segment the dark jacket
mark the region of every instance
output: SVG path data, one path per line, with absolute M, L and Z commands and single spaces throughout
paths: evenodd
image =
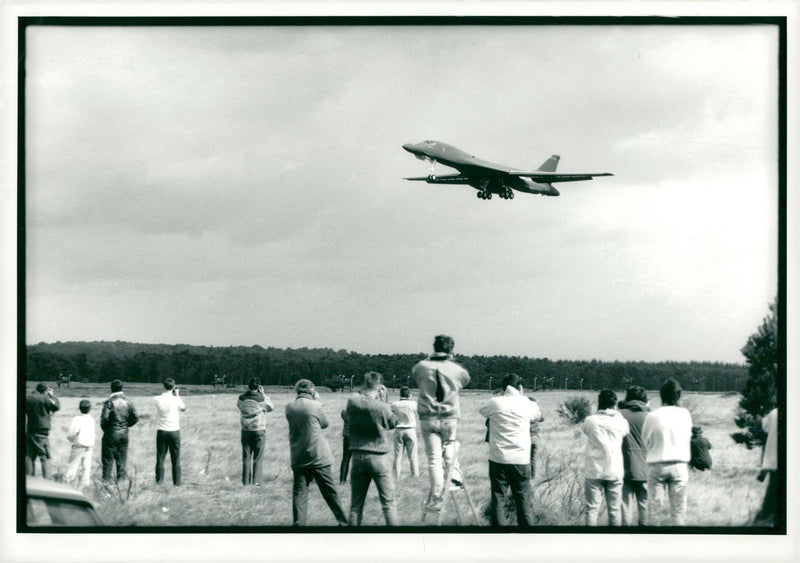
M 128 428 L 136 424 L 139 419 L 134 405 L 123 394 L 123 392 L 117 392 L 110 395 L 103 405 L 100 424 L 104 434 L 116 436 L 127 436 Z
M 37 391 L 27 397 L 26 402 L 27 433 L 32 434 L 48 435 L 51 427 L 51 413 L 60 410 L 60 402 L 56 397 L 45 393 L 40 393 Z
M 623 438 L 622 449 L 625 474 L 623 479 L 631 481 L 647 481 L 649 467 L 646 461 L 646 449 L 642 435 L 642 428 L 646 417 L 649 412 L 649 407 L 641 401 L 619 402 L 619 411 L 627 421 L 629 426 L 629 433 Z
M 322 433 L 322 429 L 328 427 L 328 421 L 321 407 L 321 403 L 313 398 L 310 394 L 300 393 L 295 400 L 286 405 L 285 415 L 288 421 L 291 458 L 291 465 L 293 469 L 312 467 L 323 467 L 333 464 L 333 458 L 330 448 Z
M 701 470 L 711 469 L 713 463 L 710 455 L 711 443 L 701 433 L 693 433 L 693 436 L 691 440 L 691 456 L 690 465 L 696 469 Z
M 391 447 L 393 435 L 388 431 L 396 427 L 396 419 L 389 405 L 375 398 L 363 394 L 359 394 L 349 398 L 346 409 L 346 415 L 349 420 L 349 441 L 350 451 L 383 454 L 388 453 Z

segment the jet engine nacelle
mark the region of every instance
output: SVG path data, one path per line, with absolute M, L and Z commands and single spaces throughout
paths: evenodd
M 514 177 L 508 182 L 513 189 L 524 192 L 534 194 L 540 194 L 548 196 L 556 196 L 560 195 L 558 190 L 548 183 L 539 183 L 535 182 L 529 178 L 521 177 Z

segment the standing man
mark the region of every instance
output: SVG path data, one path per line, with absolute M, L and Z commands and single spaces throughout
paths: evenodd
M 347 519 L 339 501 L 338 493 L 333 480 L 331 468 L 333 457 L 329 446 L 321 431 L 329 426 L 313 382 L 302 378 L 295 385 L 296 399 L 286 405 L 285 415 L 288 421 L 291 458 L 291 465 L 293 472 L 293 526 L 305 526 L 307 522 L 308 488 L 311 481 L 316 481 L 320 491 L 340 526 L 347 526 Z
M 762 505 L 753 522 L 757 526 L 775 526 L 777 522 L 779 496 L 778 481 L 778 453 L 777 449 L 778 419 L 778 408 L 773 408 L 762 420 L 762 428 L 767 433 L 767 437 L 763 453 L 761 468 L 757 480 L 762 481 L 767 477 L 768 483 Z M 777 400 L 773 398 L 773 404 Z
M 103 405 L 100 424 L 104 434 L 101 443 L 101 453 L 103 480 L 108 482 L 111 478 L 112 471 L 116 465 L 116 480 L 119 481 L 126 473 L 126 465 L 128 445 L 128 428 L 136 424 L 139 419 L 134 405 L 123 395 L 123 383 L 117 379 L 111 382 L 111 394 Z
M 242 479 L 243 485 L 253 485 L 260 486 L 261 468 L 261 461 L 265 443 L 266 413 L 273 411 L 273 405 L 270 399 L 265 395 L 258 378 L 253 377 L 248 380 L 248 390 L 239 396 L 237 404 L 240 411 L 241 429 L 242 459 L 243 464 Z
M 691 456 L 692 419 L 688 410 L 678 406 L 682 391 L 680 384 L 670 377 L 660 389 L 662 406 L 647 415 L 642 430 L 642 434 L 647 451 L 646 460 L 649 466 L 648 479 L 648 493 L 649 499 L 648 518 L 651 522 L 655 506 L 655 499 L 660 498 L 659 489 L 663 488 L 667 489 L 670 506 L 671 525 L 684 526 L 687 502 L 686 489 L 688 478 L 688 466 Z
M 351 501 L 349 519 L 349 526 L 361 525 L 365 501 L 371 480 L 375 482 L 387 526 L 395 526 L 398 522 L 395 501 L 395 485 L 392 475 L 391 463 L 388 454 L 391 442 L 389 431 L 396 427 L 396 420 L 389 405 L 382 401 L 379 396 L 380 387 L 382 383 L 382 374 L 368 371 L 365 375 L 365 382 L 361 392 L 347 400 L 346 415 L 349 420 L 350 450 L 352 454 L 351 481 Z
M 416 477 L 418 473 L 417 441 L 416 436 L 417 403 L 411 399 L 410 387 L 404 386 L 400 390 L 400 400 L 391 403 L 392 412 L 397 420 L 394 436 L 394 476 L 395 480 L 399 479 L 401 474 L 402 459 L 404 449 L 409 458 L 411 475 Z
M 452 351 L 454 347 L 453 337 L 438 334 L 434 341 L 434 353 L 414 366 L 412 373 L 419 389 L 417 402 L 422 436 L 425 445 L 430 482 L 429 503 L 425 509 L 435 512 L 441 511 L 444 485 L 444 478 L 451 464 L 458 462 L 454 458 L 455 443 L 458 420 L 460 414 L 459 391 L 471 381 L 467 370 L 453 360 Z
M 49 434 L 51 426 L 51 413 L 58 411 L 61 404 L 50 386 L 40 382 L 33 393 L 26 398 L 26 416 L 27 420 L 26 433 L 26 474 L 35 476 L 35 468 L 36 460 L 40 459 L 42 478 L 49 478 L 48 460 L 50 456 L 49 445 Z
M 596 414 L 587 417 L 582 428 L 588 439 L 586 447 L 586 469 L 585 486 L 586 520 L 587 526 L 596 526 L 598 522 L 598 514 L 603 495 L 606 501 L 609 526 L 619 526 L 624 469 L 622 450 L 623 437 L 629 433 L 629 424 L 616 408 L 617 400 L 616 394 L 611 390 L 602 390 L 598 396 L 598 409 Z
M 531 442 L 530 455 L 531 484 L 532 486 L 536 473 L 536 462 L 537 452 L 539 448 L 541 428 L 540 427 L 544 419 L 543 415 L 541 413 L 541 408 L 539 417 L 531 421 L 529 430 Z M 533 402 L 536 403 L 535 397 L 529 395 L 528 399 Z
M 180 413 L 186 410 L 186 406 L 180 397 L 178 388 L 173 378 L 166 378 L 164 384 L 165 392 L 155 397 L 155 401 L 157 413 L 156 459 L 155 476 L 156 483 L 161 483 L 163 478 L 165 457 L 168 449 L 170 455 L 173 485 L 179 486 L 181 479 L 180 456 L 180 426 L 179 421 Z
M 342 458 L 340 466 L 340 472 L 339 477 L 340 483 L 345 483 L 347 480 L 350 465 L 351 453 L 349 447 L 349 421 L 347 417 L 346 408 L 341 411 L 341 418 L 343 419 L 342 442 Z
M 503 395 L 493 397 L 481 406 L 478 412 L 489 421 L 489 475 L 492 495 L 491 500 L 491 520 L 493 526 L 505 526 L 509 524 L 506 515 L 506 498 L 509 488 L 515 505 L 519 527 L 527 527 L 533 524 L 530 502 L 530 481 L 531 475 L 530 454 L 531 450 L 530 429 L 531 422 L 540 418 L 541 413 L 537 403 L 523 396 L 521 378 L 516 374 L 507 374 L 503 379 Z
M 646 459 L 646 449 L 642 435 L 644 421 L 650 409 L 648 403 L 646 390 L 640 386 L 632 386 L 627 391 L 625 401 L 619 404 L 620 412 L 629 424 L 629 432 L 623 439 L 622 450 L 625 472 L 623 482 L 621 512 L 623 526 L 633 526 L 634 503 L 636 501 L 638 521 L 639 526 L 646 525 L 648 494 L 647 488 L 648 466 Z

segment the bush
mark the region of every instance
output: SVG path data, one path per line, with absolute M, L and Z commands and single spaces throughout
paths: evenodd
M 588 398 L 576 396 L 568 398 L 558 406 L 556 412 L 566 422 L 571 425 L 577 425 L 582 423 L 591 413 L 591 403 Z

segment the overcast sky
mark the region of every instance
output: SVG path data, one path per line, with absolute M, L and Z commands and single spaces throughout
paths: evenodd
M 777 28 L 768 26 L 322 27 L 28 28 L 26 69 L 27 341 L 115 340 L 175 344 L 342 348 L 363 353 L 426 352 L 437 332 L 453 335 L 457 353 L 523 355 L 555 359 L 743 361 L 740 350 L 766 314 L 778 288 Z M 534 168 L 556 152 L 563 172 L 611 172 L 615 176 L 558 185 L 558 198 L 520 194 L 513 200 L 479 200 L 471 188 L 403 181 L 404 176 L 426 175 L 430 168 L 400 147 L 426 139 L 444 140 L 484 159 L 521 168 Z

